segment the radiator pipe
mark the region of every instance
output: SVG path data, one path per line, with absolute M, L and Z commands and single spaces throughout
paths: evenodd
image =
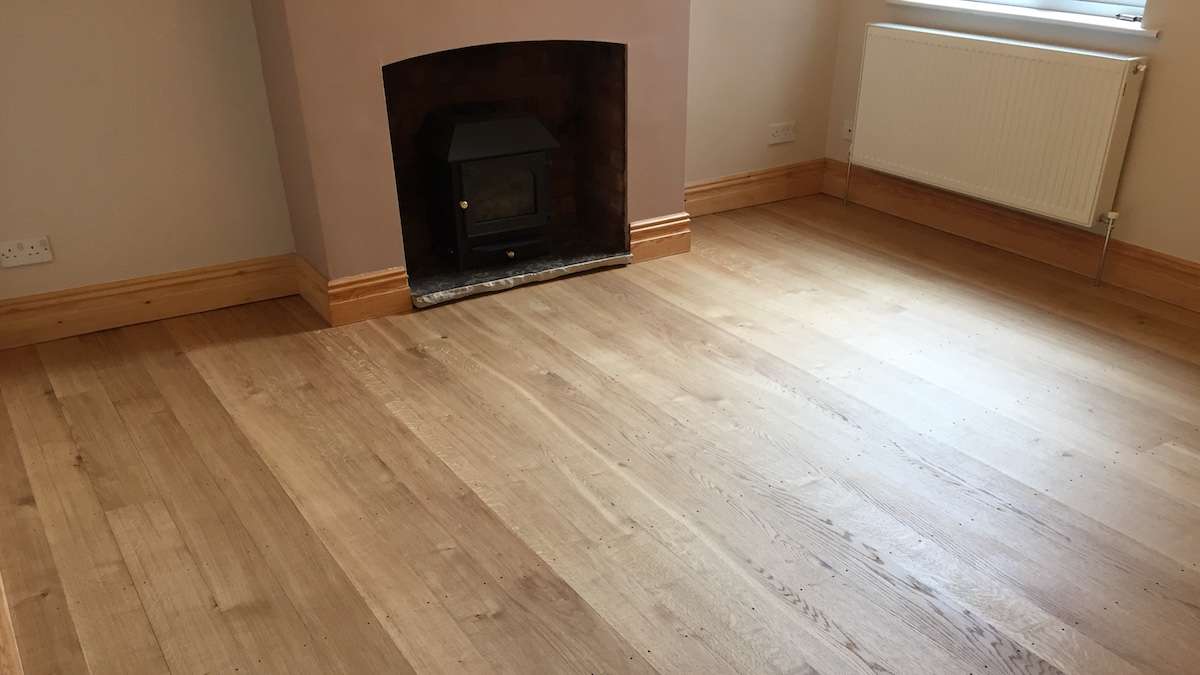
M 850 191 L 853 165 L 852 160 L 852 151 L 853 147 L 852 145 L 847 158 L 847 168 L 844 193 L 843 198 L 843 204 L 844 206 L 849 204 Z
M 1105 215 L 1103 219 L 1107 226 L 1102 249 L 1094 281 L 1095 286 L 1101 285 L 1103 279 L 1103 275 L 1113 232 L 1116 226 L 1116 222 L 1120 214 L 1115 211 L 1110 211 Z

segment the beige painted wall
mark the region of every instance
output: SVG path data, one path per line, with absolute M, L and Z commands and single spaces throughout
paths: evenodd
M 827 153 L 832 157 L 845 160 L 848 144 L 841 139 L 841 120 L 853 117 L 864 25 L 873 21 L 891 21 L 1110 51 L 1150 55 L 1151 63 L 1117 202 L 1123 215 L 1116 237 L 1130 243 L 1200 262 L 1200 223 L 1196 194 L 1200 181 L 1200 163 L 1195 159 L 1200 146 L 1200 3 L 1195 0 L 1148 0 L 1147 24 L 1163 29 L 1161 39 L 1152 40 L 1022 22 L 887 5 L 885 0 L 842 0 L 833 94 L 827 128 Z
M 56 258 L 53 263 L 0 270 L 0 299 L 288 252 L 293 244 L 268 112 L 252 15 L 247 0 L 105 0 L 101 2 L 69 2 L 65 0 L 3 0 L 0 4 L 0 241 L 49 233 Z
M 686 180 L 690 184 L 751 170 L 769 168 L 823 157 L 837 35 L 838 0 L 693 0 L 691 13 Z M 797 121 L 797 141 L 769 147 L 766 129 L 771 122 Z

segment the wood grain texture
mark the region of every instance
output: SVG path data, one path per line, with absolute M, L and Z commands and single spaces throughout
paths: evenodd
M 273 476 L 271 469 L 196 368 L 192 359 L 208 349 L 208 333 L 198 335 L 186 347 L 170 337 L 161 322 L 124 329 L 115 336 L 125 351 L 116 358 L 145 371 L 141 398 L 153 409 L 165 408 L 169 413 L 160 417 L 160 426 L 175 442 L 166 445 L 184 457 L 191 454 L 181 436 L 191 444 L 194 455 L 162 476 L 175 481 L 159 490 L 180 514 L 191 552 L 200 559 L 216 598 L 229 615 L 266 628 L 243 631 L 266 644 L 281 644 L 271 652 L 292 665 L 273 667 L 266 661 L 268 671 L 329 673 L 406 672 L 410 666 L 337 561 L 312 530 L 293 498 Z M 311 315 L 310 329 L 325 326 L 321 318 Z M 217 519 L 194 510 L 207 509 L 222 514 Z M 206 471 L 190 465 L 198 459 Z M 297 615 L 304 628 L 293 628 Z M 158 400 L 144 394 L 157 391 Z
M 44 530 L 41 516 L 25 468 L 6 404 L 0 399 L 0 529 L 0 580 L 4 584 L 5 605 L 3 609 L 7 616 L 11 633 L 21 651 L 8 653 L 8 668 L 15 663 L 28 664 L 28 672 L 81 672 L 86 667 L 58 573 Z
M 24 671 L 19 650 L 2 575 L 0 575 L 0 672 L 16 675 L 23 675 Z
M 636 263 L 688 252 L 691 240 L 690 217 L 688 213 L 678 213 L 665 216 L 633 222 L 630 226 L 630 250 Z
M 851 184 L 850 201 L 1083 275 L 1094 276 L 1103 241 L 1101 234 L 1089 232 L 868 169 L 855 167 Z M 1105 283 L 1137 292 L 1196 311 L 1200 311 L 1200 264 L 1120 241 L 1113 240 L 1104 277 Z M 840 198 L 845 192 L 846 163 L 829 159 L 821 191 Z
M 32 348 L 0 351 L 0 384 L 46 537 L 63 591 L 65 604 L 69 607 L 88 668 L 94 672 L 168 673 L 166 662 L 105 517 L 105 504 L 119 503 L 123 495 L 140 493 L 144 486 L 136 472 L 129 482 L 103 484 L 107 470 L 120 460 L 104 457 L 105 448 L 77 438 L 39 354 Z M 121 429 L 80 427 L 79 431 L 104 441 L 108 433 L 127 433 Z M 82 412 L 95 401 L 89 397 L 73 398 Z M 74 395 L 74 391 L 63 391 L 64 398 Z
M 747 172 L 687 186 L 685 190 L 685 208 L 694 217 L 820 193 L 825 171 L 825 159 L 818 159 L 780 167 Z
M 140 504 L 122 507 L 108 512 L 109 521 L 172 673 L 205 673 L 250 670 L 252 665 L 243 657 L 229 626 L 222 617 L 219 604 L 215 602 L 169 513 L 161 502 L 150 501 Z
M 328 280 L 302 257 L 296 256 L 298 292 L 329 325 L 338 326 L 393 314 L 409 313 L 413 310 L 407 274 L 404 268 L 395 268 Z
M 0 352 L 0 570 L 17 648 L 27 672 L 392 672 L 935 673 L 1187 673 L 1200 658 L 1200 373 L 1200 315 L 866 208 L 819 196 L 697 218 L 691 254 L 329 329 L 302 298 L 291 297 Z
M 0 301 L 0 349 L 31 344 L 111 328 L 290 295 L 297 293 L 293 257 L 289 254 L 55 292 Z

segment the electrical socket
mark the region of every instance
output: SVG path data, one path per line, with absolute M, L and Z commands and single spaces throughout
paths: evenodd
M 796 140 L 795 121 L 774 123 L 768 125 L 768 145 L 772 145 L 793 142 Z
M 53 254 L 51 250 L 48 236 L 42 236 L 19 240 L 0 242 L 0 267 L 9 268 L 53 261 Z
M 846 141 L 851 141 L 853 138 L 853 122 L 849 119 L 844 119 L 842 126 L 842 139 Z

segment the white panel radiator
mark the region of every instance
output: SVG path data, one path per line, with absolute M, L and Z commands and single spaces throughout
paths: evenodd
M 852 163 L 1081 227 L 1093 227 L 1111 210 L 1146 67 L 1144 58 L 1094 52 L 891 24 L 870 24 L 867 33 L 851 159 Z

